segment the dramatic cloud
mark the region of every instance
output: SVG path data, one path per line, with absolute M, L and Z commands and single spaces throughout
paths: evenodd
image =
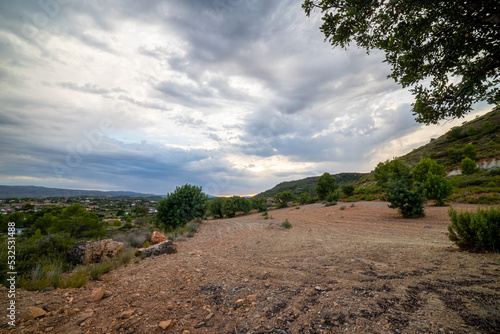
M 283 181 L 331 172 L 368 172 L 380 161 L 405 153 L 463 121 L 459 120 L 430 128 L 416 124 L 411 114 L 412 96 L 387 77 L 390 71 L 381 52 L 375 50 L 369 55 L 354 46 L 347 50 L 331 49 L 319 30 L 320 16 L 306 17 L 298 2 L 271 0 L 99 1 L 81 2 L 70 0 L 0 1 L 0 184 L 134 191 L 164 194 L 185 183 L 200 185 L 209 193 L 216 195 L 257 193 Z M 488 110 L 481 104 L 470 117 Z

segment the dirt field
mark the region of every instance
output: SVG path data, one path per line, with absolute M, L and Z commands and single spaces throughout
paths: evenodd
M 85 288 L 37 292 L 20 292 L 18 296 L 19 323 L 14 331 L 24 333 L 334 333 L 500 333 L 500 254 L 473 254 L 459 251 L 447 238 L 448 208 L 426 207 L 426 218 L 411 220 L 402 219 L 396 210 L 389 209 L 386 202 L 366 202 L 329 207 L 319 204 L 269 211 L 270 219 L 266 219 L 260 214 L 205 222 L 195 237 L 178 243 L 178 253 L 144 260 L 104 275 L 102 281 L 91 281 Z M 102 287 L 112 294 L 98 303 L 85 301 L 92 289 Z M 40 306 L 49 313 L 45 317 L 28 320 L 28 306 Z M 453 205 L 458 210 L 477 210 L 475 205 Z M 292 224 L 291 230 L 277 227 L 286 219 Z M 159 327 L 160 322 L 170 320 L 172 327 L 166 330 Z M 7 298 L 2 298 L 1 309 L 5 310 Z M 5 325 L 0 331 L 11 332 Z

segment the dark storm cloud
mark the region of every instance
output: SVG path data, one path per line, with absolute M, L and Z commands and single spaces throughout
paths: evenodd
M 0 1 L 0 153 L 7 158 L 0 161 L 0 180 L 19 180 L 26 177 L 57 180 L 51 186 L 69 185 L 140 191 L 164 194 L 185 183 L 198 184 L 213 194 L 257 192 L 286 179 L 313 175 L 317 170 L 266 170 L 259 173 L 250 170 L 258 164 L 251 160 L 248 166 L 238 160 L 282 158 L 283 161 L 317 165 L 343 162 L 361 165 L 366 172 L 366 160 L 375 147 L 411 133 L 416 127 L 411 115 L 408 97 L 391 96 L 401 89 L 386 77 L 390 68 L 383 64 L 383 54 L 375 51 L 368 57 L 363 50 L 332 50 L 319 30 L 320 20 L 306 17 L 297 0 L 263 0 L 105 1 Z M 110 118 L 115 128 L 98 134 L 100 120 Z M 191 148 L 193 144 L 211 149 Z

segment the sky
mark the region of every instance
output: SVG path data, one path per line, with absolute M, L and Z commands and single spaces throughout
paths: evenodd
M 440 125 L 425 126 L 415 122 L 411 111 L 412 95 L 386 76 L 391 72 L 382 52 L 375 50 L 369 54 L 353 45 L 346 49 L 332 49 L 320 31 L 321 15 L 318 11 L 307 18 L 299 0 L 193 0 L 138 1 L 130 0 L 98 1 L 55 0 L 22 1 L 0 0 L 0 185 L 31 185 L 61 188 L 130 191 L 164 195 L 187 183 L 203 187 L 205 193 L 213 195 L 245 195 L 259 193 L 279 183 L 324 173 L 369 172 L 381 161 L 403 155 L 467 120 L 487 112 L 492 107 L 481 103 L 464 119 L 443 121 Z

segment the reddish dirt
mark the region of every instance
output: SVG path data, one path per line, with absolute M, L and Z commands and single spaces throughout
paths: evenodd
M 407 220 L 381 202 L 367 202 L 329 207 L 319 204 L 269 211 L 270 219 L 266 219 L 260 214 L 204 222 L 195 237 L 178 243 L 178 253 L 141 260 L 104 275 L 101 281 L 90 281 L 85 288 L 37 292 L 18 291 L 18 324 L 14 329 L 2 326 L 0 331 L 27 333 L 337 333 L 500 333 L 500 254 L 477 254 L 459 251 L 447 238 L 447 227 L 450 222 L 445 207 L 426 207 L 426 218 Z M 112 294 L 97 303 L 86 301 L 92 290 L 100 286 Z M 43 318 L 29 319 L 28 306 L 39 306 L 48 312 Z M 476 210 L 476 205 L 452 205 L 458 210 Z M 170 319 L 173 325 L 170 329 L 162 329 L 159 324 Z M 291 230 L 278 227 L 286 218 L 292 225 Z M 0 307 L 5 311 L 7 298 L 1 298 Z

